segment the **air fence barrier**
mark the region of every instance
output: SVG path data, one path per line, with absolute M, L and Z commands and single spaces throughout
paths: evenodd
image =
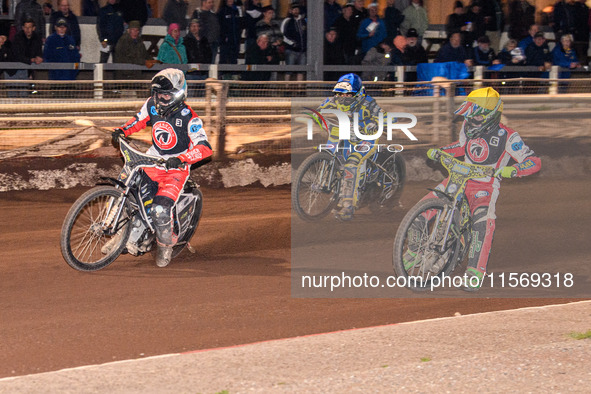
M 416 68 L 397 66 L 387 67 L 355 66 L 324 66 L 324 72 L 356 72 L 360 74 L 387 69 L 394 81 L 365 83 L 368 94 L 376 98 L 384 111 L 413 113 L 419 121 L 413 131 L 420 141 L 414 143 L 400 135 L 404 147 L 441 145 L 454 139 L 460 125 L 453 114 L 463 97 L 475 88 L 491 86 L 498 90 L 507 104 L 505 115 L 536 118 L 541 112 L 546 116 L 559 117 L 587 116 L 591 109 L 591 80 L 586 69 L 570 70 L 570 78 L 564 78 L 568 70 L 553 66 L 546 78 L 524 78 L 540 72 L 534 67 L 511 67 L 496 72 L 479 66 L 471 70 L 471 79 L 453 80 L 437 77 L 428 82 L 408 82 L 416 77 Z M 0 145 L 2 151 L 34 145 L 56 137 L 56 128 L 66 129 L 81 128 L 72 122 L 79 119 L 90 120 L 105 127 L 117 127 L 135 114 L 149 95 L 149 81 L 154 74 L 169 65 L 156 64 L 153 68 L 120 64 L 58 63 L 27 66 L 20 63 L 3 63 L 3 69 L 33 69 L 36 78 L 51 69 L 80 69 L 78 79 L 74 81 L 24 80 L 0 79 L 0 131 L 4 136 Z M 286 71 L 305 72 L 307 66 L 181 65 L 176 67 L 186 70 L 198 70 L 209 77 L 204 80 L 188 80 L 189 93 L 187 101 L 203 119 L 218 156 L 239 152 L 286 153 L 298 146 L 291 141 L 292 98 L 308 98 L 313 105 L 318 105 L 331 94 L 334 81 L 281 81 L 253 82 L 234 79 L 254 71 L 267 71 L 278 74 L 280 80 Z M 121 70 L 136 70 L 141 72 L 141 79 L 135 80 L 108 79 Z M 7 133 L 11 129 L 26 129 L 29 138 L 23 138 L 22 133 Z

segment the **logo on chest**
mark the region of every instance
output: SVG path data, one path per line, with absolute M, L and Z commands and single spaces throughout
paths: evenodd
M 154 124 L 152 131 L 153 140 L 158 147 L 163 150 L 169 150 L 175 147 L 177 143 L 178 139 L 176 133 L 174 129 L 169 123 L 160 121 Z
M 471 160 L 476 163 L 481 163 L 485 161 L 489 156 L 489 148 L 488 144 L 485 140 L 481 138 L 477 138 L 469 141 L 467 147 L 468 154 Z

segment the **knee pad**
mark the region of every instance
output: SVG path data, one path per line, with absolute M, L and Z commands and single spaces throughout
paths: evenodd
M 162 196 L 156 196 L 153 200 L 152 207 L 150 211 L 150 216 L 152 217 L 153 221 L 156 226 L 164 226 L 169 224 L 172 220 L 171 216 L 172 208 L 174 205 L 174 201 L 168 197 Z

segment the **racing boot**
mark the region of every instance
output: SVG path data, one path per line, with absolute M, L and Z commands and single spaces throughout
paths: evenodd
M 462 290 L 470 292 L 478 291 L 482 285 L 485 273 L 477 270 L 476 268 L 468 267 L 465 272 L 464 277 L 464 283 L 462 287 Z
M 340 210 L 337 210 L 333 211 L 335 218 L 341 221 L 350 221 L 353 217 L 354 213 L 354 209 L 351 203 L 349 202 L 345 202 Z
M 157 266 L 162 268 L 167 266 L 170 263 L 172 256 L 173 247 L 159 244 L 158 243 L 156 257 L 155 261 Z
M 123 235 L 123 230 L 121 230 L 118 232 L 109 240 L 103 245 L 101 249 L 101 253 L 104 255 L 109 255 L 119 244 Z

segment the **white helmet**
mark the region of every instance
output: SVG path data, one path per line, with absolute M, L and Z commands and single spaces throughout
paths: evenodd
M 161 116 L 166 116 L 179 107 L 183 103 L 187 96 L 187 84 L 183 72 L 177 69 L 169 68 L 161 71 L 153 77 L 151 84 L 151 93 L 154 100 L 157 113 Z

